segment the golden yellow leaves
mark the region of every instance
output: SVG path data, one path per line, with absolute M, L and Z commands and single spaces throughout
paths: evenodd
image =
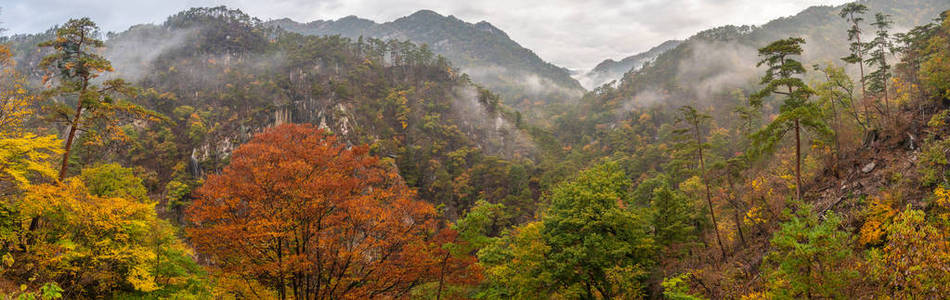
M 754 206 L 748 210 L 744 216 L 743 221 L 746 225 L 750 226 L 764 223 L 767 221 L 765 218 L 761 208 L 758 206 Z
M 36 176 L 40 177 L 55 178 L 56 174 L 50 163 L 54 156 L 62 153 L 61 142 L 57 137 L 50 135 L 41 137 L 31 133 L 21 134 L 21 135 L 0 137 L 0 174 L 13 179 L 21 188 L 29 187 L 32 177 Z
M 942 221 L 946 225 L 950 225 L 950 190 L 942 186 L 938 186 L 934 191 L 934 197 L 935 197 L 933 202 L 934 212 L 937 218 Z
M 913 83 L 899 77 L 895 77 L 891 79 L 892 85 L 896 91 L 896 95 L 895 100 L 896 104 L 901 105 L 907 104 L 913 100 L 912 98 L 914 94 L 919 90 L 919 86 Z
M 897 212 L 892 206 L 894 197 L 890 194 L 886 193 L 879 197 L 875 197 L 871 198 L 866 211 L 867 217 L 860 230 L 858 241 L 863 245 L 876 245 L 882 243 L 886 232 L 886 228 L 892 221 Z
M 18 131 L 22 121 L 32 114 L 31 104 L 37 99 L 25 89 L 26 82 L 24 78 L 15 72 L 13 60 L 10 57 L 10 51 L 4 46 L 0 45 L 0 135 L 5 135 L 14 131 Z
M 95 278 L 101 278 L 100 288 L 111 289 L 125 282 L 139 291 L 148 292 L 158 289 L 152 269 L 158 258 L 158 245 L 153 245 L 151 241 L 163 239 L 154 236 L 158 231 L 154 228 L 160 221 L 154 213 L 154 203 L 143 203 L 132 199 L 99 197 L 90 194 L 83 182 L 75 178 L 71 178 L 62 183 L 37 185 L 32 187 L 18 207 L 23 216 L 44 217 L 45 223 L 38 233 L 43 236 L 36 258 L 41 267 L 56 270 L 82 273 Z M 62 266 L 72 266 L 64 270 Z
M 937 205 L 945 207 L 950 205 L 950 189 L 947 189 L 941 186 L 939 187 L 938 187 L 934 190 L 935 202 Z
M 773 298 L 766 292 L 752 292 L 750 293 L 742 296 L 741 299 L 744 300 L 768 300 Z
M 950 287 L 946 283 L 950 278 L 950 274 L 945 267 L 950 264 L 950 245 L 947 241 L 947 232 L 945 227 L 935 225 L 927 221 L 926 214 L 922 211 L 913 209 L 908 205 L 905 210 L 896 214 L 892 221 L 887 227 L 887 238 L 882 248 L 873 248 L 869 254 L 869 273 L 878 280 L 882 288 L 882 292 L 890 294 L 900 299 L 931 299 L 944 298 L 950 291 Z

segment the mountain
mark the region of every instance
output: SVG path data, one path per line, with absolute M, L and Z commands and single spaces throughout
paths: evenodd
M 616 84 L 602 86 L 586 94 L 573 108 L 565 109 L 546 119 L 562 144 L 602 145 L 616 141 L 639 140 L 631 137 L 617 138 L 630 126 L 637 129 L 638 117 L 649 121 L 650 126 L 674 122 L 678 107 L 689 105 L 705 111 L 721 122 L 720 126 L 738 128 L 751 125 L 731 124 L 743 116 L 736 115 L 735 109 L 748 107 L 747 97 L 757 89 L 763 69 L 756 66 L 760 59 L 756 50 L 773 41 L 793 36 L 802 37 L 806 40 L 801 61 L 808 71 L 804 81 L 825 80 L 821 72 L 814 71 L 812 66 L 833 63 L 845 67 L 852 79 L 857 80 L 858 67 L 845 65 L 840 58 L 848 55 L 847 24 L 838 14 L 842 6 L 812 6 L 792 16 L 776 19 L 760 26 L 734 25 L 723 26 L 701 31 L 660 55 L 638 70 L 626 73 Z M 860 2 L 869 7 L 863 28 L 866 35 L 873 35 L 874 30 L 869 24 L 877 11 L 892 15 L 894 23 L 892 33 L 905 32 L 915 26 L 929 23 L 950 7 L 950 2 L 943 0 L 911 0 L 907 1 L 869 0 Z M 779 109 L 772 101 L 766 101 L 762 113 L 768 116 Z M 637 153 L 623 153 L 616 156 L 626 157 Z M 610 153 L 615 146 L 602 146 Z M 657 136 L 656 131 L 643 136 Z M 642 144 L 651 144 L 650 140 L 642 140 Z M 642 148 L 625 145 L 634 149 Z
M 571 77 L 569 70 L 544 61 L 533 52 L 514 41 L 503 31 L 487 22 L 469 23 L 452 16 L 443 16 L 431 10 L 421 10 L 408 16 L 380 24 L 372 21 L 351 16 L 335 20 L 320 20 L 307 23 L 299 23 L 286 18 L 266 22 L 268 26 L 308 35 L 340 35 L 357 41 L 360 37 L 369 38 L 407 40 L 420 45 L 427 45 L 435 53 L 445 57 L 476 82 L 487 87 L 501 95 L 505 103 L 523 106 L 537 101 L 560 102 L 581 97 L 584 91 L 580 83 Z
M 264 298 L 573 299 L 580 298 L 775 299 L 942 299 L 950 294 L 950 161 L 950 12 L 947 0 L 867 0 L 869 17 L 878 12 L 893 15 L 899 46 L 888 59 L 893 71 L 887 88 L 858 95 L 839 58 L 849 49 L 838 6 L 819 6 L 758 26 L 726 26 L 705 30 L 660 52 L 602 64 L 597 72 L 624 72 L 620 82 L 598 86 L 577 101 L 526 108 L 546 118 L 523 120 L 522 116 L 431 49 L 439 45 L 457 54 L 507 38 L 504 33 L 487 23 L 469 24 L 427 10 L 383 25 L 355 17 L 301 24 L 286 19 L 267 22 L 225 7 L 195 8 L 171 16 L 163 24 L 145 24 L 107 35 L 101 48 L 96 28 L 87 20 L 72 20 L 58 30 L 0 39 L 0 115 L 10 117 L 0 127 L 0 258 L 0 298 L 49 298 Z M 804 54 L 779 62 L 816 93 L 798 99 L 787 77 L 769 82 L 786 85 L 752 105 L 749 95 L 762 88 L 758 47 L 792 36 L 805 38 Z M 77 132 L 73 150 L 62 152 L 56 137 L 66 131 Z M 336 142 L 327 146 L 312 140 L 315 126 Z M 409 34 L 431 36 L 443 45 L 408 41 Z M 373 39 L 382 26 L 405 29 Z M 139 88 L 127 88 L 112 79 L 125 79 Z M 65 180 L 53 179 L 61 162 Z M 36 46 L 53 38 L 56 49 Z M 370 154 L 364 164 L 350 158 Z
M 618 61 L 611 59 L 607 59 L 597 65 L 595 68 L 584 74 L 579 79 L 586 88 L 592 89 L 614 80 L 622 78 L 624 74 L 630 71 L 635 71 L 650 62 L 663 53 L 672 49 L 683 42 L 679 40 L 669 40 L 644 52 L 629 56 Z
M 407 42 L 386 41 L 367 38 L 358 42 L 337 36 L 307 35 L 273 31 L 258 19 L 225 7 L 191 9 L 171 16 L 162 25 L 135 25 L 129 30 L 109 35 L 102 55 L 110 60 L 116 71 L 105 76 L 124 78 L 149 91 L 132 100 L 137 104 L 171 119 L 166 123 L 144 123 L 122 129 L 133 138 L 130 144 L 119 146 L 110 142 L 96 146 L 79 146 L 77 163 L 106 158 L 141 167 L 150 174 L 148 187 L 156 191 L 185 187 L 179 198 L 167 198 L 172 217 L 181 217 L 181 204 L 188 202 L 187 194 L 206 174 L 218 172 L 228 162 L 231 151 L 262 130 L 284 123 L 310 123 L 334 133 L 348 145 L 369 144 L 374 155 L 388 158 L 408 185 L 418 190 L 419 198 L 445 206 L 445 212 L 455 217 L 481 198 L 529 212 L 535 196 L 527 188 L 530 168 L 522 167 L 533 155 L 532 143 L 522 129 L 521 115 L 502 104 L 498 96 L 476 84 L 426 48 Z M 52 38 L 50 33 L 14 36 L 7 40 L 18 52 L 16 60 L 36 81 L 44 74 L 35 66 L 49 50 L 36 50 L 39 42 Z M 346 19 L 328 24 L 359 23 L 357 18 Z M 388 57 L 393 52 L 401 57 L 393 62 Z M 509 179 L 509 169 L 521 170 L 515 173 Z M 158 153 L 160 160 L 147 153 Z
M 832 62 L 844 66 L 839 58 L 848 56 L 847 23 L 838 15 L 842 6 L 812 6 L 794 15 L 773 20 L 760 26 L 723 26 L 699 32 L 682 43 L 657 57 L 649 64 L 637 71 L 625 74 L 618 85 L 618 96 L 646 104 L 661 100 L 669 100 L 691 102 L 702 97 L 708 98 L 712 94 L 727 94 L 737 88 L 748 88 L 753 86 L 760 71 L 754 66 L 758 61 L 757 50 L 770 42 L 792 36 L 804 38 L 806 42 L 802 59 L 807 66 Z M 943 0 L 911 0 L 905 1 L 868 0 L 859 2 L 869 7 L 863 27 L 865 36 L 872 36 L 874 32 L 869 23 L 873 22 L 874 14 L 880 12 L 890 15 L 894 23 L 892 32 L 903 32 L 915 26 L 931 22 L 942 12 L 950 8 L 950 2 Z M 856 77 L 857 67 L 852 65 L 847 67 Z

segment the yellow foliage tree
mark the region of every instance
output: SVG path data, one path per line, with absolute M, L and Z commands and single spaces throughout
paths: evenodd
M 201 291 L 195 276 L 199 271 L 196 265 L 188 260 L 192 253 L 175 235 L 174 229 L 168 222 L 158 218 L 154 209 L 154 202 L 145 202 L 133 198 L 101 196 L 91 193 L 84 182 L 76 178 L 69 178 L 63 183 L 34 185 L 21 201 L 17 201 L 19 231 L 28 236 L 20 239 L 30 241 L 22 244 L 23 255 L 12 269 L 15 273 L 13 278 L 27 278 L 26 273 L 43 281 L 57 281 L 65 290 L 65 295 L 72 297 L 91 297 L 114 296 L 120 294 L 140 295 L 165 289 L 169 294 L 172 290 L 187 289 Z M 33 231 L 27 231 L 25 225 L 34 217 L 39 217 L 43 224 Z
M 865 213 L 866 219 L 860 230 L 859 238 L 859 242 L 864 245 L 878 245 L 883 241 L 886 234 L 886 228 L 892 221 L 894 217 L 898 212 L 893 207 L 895 196 L 889 193 L 884 193 L 883 195 L 871 198 Z
M 12 59 L 12 55 L 8 47 L 4 45 L 0 45 L 0 135 L 9 135 L 20 131 L 22 121 L 31 113 L 30 104 L 35 101 L 35 97 L 26 90 L 25 83 L 25 79 L 15 71 L 15 63 Z
M 869 272 L 880 284 L 879 295 L 897 299 L 938 299 L 950 294 L 950 274 L 946 269 L 950 262 L 950 247 L 947 230 L 927 222 L 923 211 L 915 210 L 909 206 L 903 211 L 896 215 L 892 224 L 886 227 L 887 241 L 881 249 L 871 249 L 869 256 Z

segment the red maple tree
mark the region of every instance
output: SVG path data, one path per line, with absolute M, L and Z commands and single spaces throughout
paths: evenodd
M 198 251 L 210 257 L 213 265 L 224 272 L 237 275 L 273 288 L 280 298 L 308 299 L 351 298 L 405 298 L 411 288 L 428 280 L 445 280 L 443 256 L 438 245 L 436 211 L 432 205 L 415 199 L 415 193 L 404 184 L 396 171 L 369 154 L 367 146 L 345 147 L 332 135 L 311 125 L 286 124 L 265 131 L 234 151 L 229 165 L 219 174 L 209 176 L 203 186 L 196 191 L 197 198 L 188 211 L 192 225 L 187 232 Z M 478 274 L 456 274 L 464 278 L 477 278 Z M 475 268 L 463 268 L 469 273 Z

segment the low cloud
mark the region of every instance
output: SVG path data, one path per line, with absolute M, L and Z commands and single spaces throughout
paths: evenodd
M 194 33 L 196 29 L 170 31 L 155 25 L 144 25 L 134 27 L 109 41 L 103 55 L 111 62 L 116 71 L 108 75 L 135 81 L 144 78 L 151 70 L 152 64 L 161 54 L 179 47 L 185 42 L 188 36 Z
M 507 157 L 526 156 L 534 149 L 534 145 L 530 138 L 526 136 L 517 128 L 497 113 L 491 113 L 479 101 L 479 91 L 473 86 L 467 85 L 453 89 L 452 108 L 461 130 L 471 137 L 479 141 L 481 146 L 489 153 L 496 154 L 502 154 Z M 500 144 L 490 144 L 491 141 L 501 141 Z
M 745 86 L 762 71 L 755 66 L 759 60 L 757 49 L 734 42 L 712 42 L 698 41 L 690 45 L 691 53 L 689 57 L 679 63 L 677 70 L 677 82 L 681 86 L 690 88 L 694 94 L 700 96 L 713 94 L 731 90 L 738 87 Z
M 500 79 L 505 83 L 517 86 L 523 89 L 524 93 L 529 96 L 540 97 L 553 94 L 567 95 L 573 99 L 580 98 L 584 92 L 580 90 L 567 88 L 547 78 L 541 77 L 533 73 L 511 70 L 502 66 L 494 65 L 488 65 L 486 66 L 463 68 L 459 71 L 469 75 L 474 80 L 479 82 L 490 83 L 496 82 Z

